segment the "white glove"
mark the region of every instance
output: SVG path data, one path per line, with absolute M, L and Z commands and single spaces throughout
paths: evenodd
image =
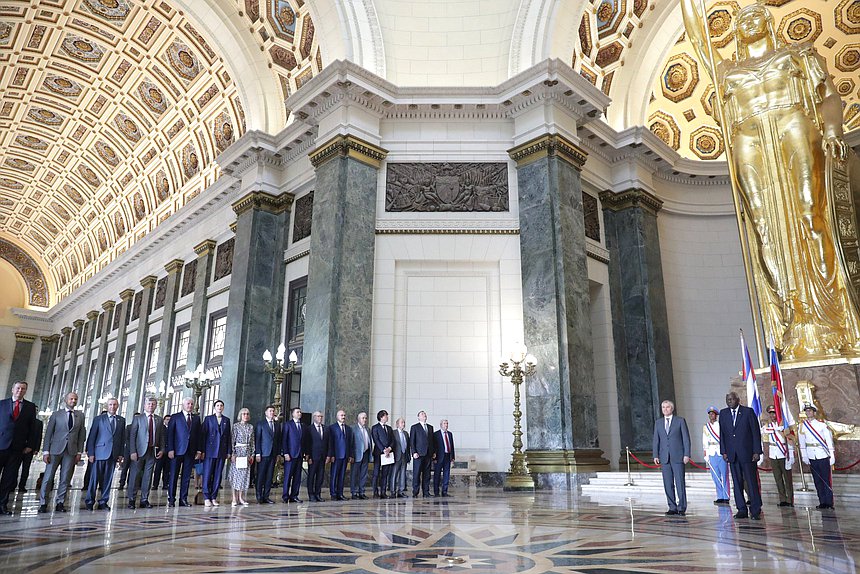
M 792 459 L 787 459 L 785 466 L 786 471 L 788 471 L 792 469 L 794 461 L 793 457 Z

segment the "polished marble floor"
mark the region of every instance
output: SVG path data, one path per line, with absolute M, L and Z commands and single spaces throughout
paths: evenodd
M 860 513 L 843 505 L 831 512 L 806 508 L 778 509 L 769 500 L 762 522 L 734 521 L 730 508 L 713 506 L 709 500 L 694 500 L 686 517 L 666 517 L 660 500 L 633 498 L 620 503 L 616 492 L 602 502 L 600 495 L 561 494 L 509 495 L 499 490 L 478 490 L 476 496 L 457 490 L 452 498 L 378 500 L 230 507 L 229 500 L 217 508 L 168 508 L 161 490 L 150 499 L 159 506 L 150 510 L 126 510 L 123 491 L 115 491 L 112 511 L 87 511 L 81 508 L 80 491 L 74 491 L 68 514 L 37 514 L 37 495 L 32 491 L 17 497 L 14 517 L 0 518 L 0 573 L 93 572 L 197 572 L 406 573 L 504 573 L 717 572 L 803 572 L 854 573 L 860 554 Z

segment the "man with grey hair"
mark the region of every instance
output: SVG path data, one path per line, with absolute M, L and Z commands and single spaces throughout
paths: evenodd
M 665 399 L 661 404 L 662 417 L 658 418 L 655 423 L 652 444 L 654 462 L 661 466 L 664 489 L 667 499 L 669 509 L 665 515 L 685 515 L 687 505 L 685 483 L 685 464 L 689 462 L 691 457 L 691 443 L 687 425 L 684 419 L 674 414 L 674 402 Z
M 369 462 L 371 457 L 373 442 L 367 425 L 368 415 L 364 412 L 360 412 L 357 418 L 357 423 L 353 428 L 353 461 L 350 478 L 350 488 L 352 498 L 362 500 L 367 498 L 364 493 L 367 478 Z
M 142 469 L 141 496 L 140 508 L 152 508 L 148 500 L 152 481 L 152 475 L 156 460 L 164 457 L 165 435 L 161 417 L 155 413 L 157 402 L 156 397 L 148 397 L 144 403 L 144 414 L 136 414 L 133 419 L 129 433 L 129 444 L 127 448 L 130 454 L 130 472 L 128 484 L 128 509 L 134 509 L 138 485 L 138 476 Z
M 84 414 L 75 410 L 78 400 L 77 392 L 69 392 L 65 397 L 65 407 L 54 412 L 48 421 L 44 439 L 43 458 L 46 466 L 40 491 L 40 500 L 39 513 L 48 513 L 47 494 L 51 489 L 57 469 L 60 468 L 60 479 L 56 493 L 55 512 L 67 512 L 64 503 L 68 489 L 76 464 L 80 462 L 85 447 L 86 437 Z
M 316 410 L 312 416 L 312 423 L 309 429 L 305 434 L 305 446 L 304 451 L 308 458 L 307 483 L 308 498 L 312 502 L 323 502 L 324 500 L 321 496 L 321 491 L 324 478 L 324 471 L 328 453 L 329 431 L 325 426 L 322 412 Z
M 406 475 L 409 463 L 412 458 L 409 443 L 409 433 L 405 430 L 406 420 L 401 416 L 396 422 L 396 428 L 394 431 L 393 449 L 395 460 L 391 474 L 391 483 L 390 488 L 391 496 L 397 498 L 409 497 L 405 492 L 406 488 Z
M 110 496 L 113 476 L 117 463 L 121 464 L 125 445 L 125 419 L 117 414 L 119 403 L 116 398 L 111 397 L 106 404 L 107 412 L 95 418 L 89 433 L 86 444 L 86 449 L 89 461 L 95 465 L 89 483 L 85 503 L 87 510 L 93 510 L 94 504 L 98 501 L 98 509 L 110 511 L 108 501 Z M 97 490 L 100 486 L 100 497 L 96 499 Z

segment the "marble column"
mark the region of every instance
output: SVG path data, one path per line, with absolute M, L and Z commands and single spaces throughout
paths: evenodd
M 102 303 L 102 323 L 99 344 L 97 353 L 96 374 L 96 379 L 91 400 L 89 406 L 88 421 L 92 421 L 100 412 L 100 406 L 98 401 L 103 395 L 105 390 L 108 386 L 105 380 L 105 373 L 107 366 L 107 352 L 108 338 L 111 331 L 112 321 L 112 314 L 115 312 L 116 304 L 114 300 L 109 300 Z
M 276 347 L 281 338 L 281 322 L 284 300 L 285 267 L 283 255 L 287 244 L 289 213 L 293 198 L 291 194 L 276 196 L 263 192 L 252 192 L 232 205 L 237 217 L 232 272 L 229 293 L 225 344 L 219 395 L 233 413 L 240 407 L 248 407 L 256 417 L 273 398 L 271 377 L 264 372 L 262 356 L 266 348 Z
M 63 327 L 61 331 L 59 358 L 57 374 L 57 384 L 53 387 L 52 392 L 48 406 L 55 411 L 60 403 L 60 398 L 63 394 L 68 378 L 68 371 L 66 365 L 71 339 L 71 327 Z
M 598 444 L 598 435 L 585 234 L 582 203 L 580 170 L 586 159 L 585 152 L 560 135 L 546 135 L 510 150 L 510 155 L 517 163 L 525 344 L 538 360 L 538 371 L 526 381 L 527 445 L 527 462 L 538 488 L 569 488 L 576 482 L 576 474 L 610 469 Z
M 62 396 L 73 390 L 79 389 L 80 384 L 78 380 L 77 361 L 81 341 L 84 335 L 84 330 L 85 322 L 80 319 L 73 321 L 74 330 L 72 336 L 70 363 L 70 372 L 69 379 L 66 385 Z M 84 371 L 82 367 L 81 372 Z
M 40 410 L 46 407 L 50 398 L 50 394 L 54 360 L 59 342 L 59 335 L 55 334 L 53 335 L 40 337 L 41 341 L 41 347 L 36 377 L 37 392 L 34 395 L 34 401 Z
M 122 397 L 120 396 L 123 378 L 125 362 L 127 334 L 127 326 L 130 315 L 132 311 L 133 301 L 135 293 L 133 289 L 125 289 L 120 294 L 121 303 L 117 311 L 119 318 L 114 356 L 115 360 L 111 380 L 107 384 L 107 388 L 113 396 L 119 399 L 122 405 Z
M 15 345 L 12 358 L 7 388 L 7 392 L 3 396 L 10 396 L 12 386 L 19 381 L 27 381 L 30 387 L 35 387 L 34 381 L 28 381 L 27 380 L 27 373 L 30 360 L 36 335 L 21 333 L 15 333 Z M 31 396 L 34 396 L 35 389 L 31 389 Z
M 606 243 L 610 253 L 609 271 L 613 336 L 614 340 L 621 446 L 628 446 L 638 456 L 650 457 L 654 419 L 661 416 L 660 403 L 664 400 L 674 400 L 675 394 L 657 218 L 662 202 L 642 189 L 631 189 L 621 193 L 606 191 L 600 195 L 604 213 Z
M 95 336 L 95 332 L 97 327 L 99 314 L 98 311 L 92 310 L 86 314 L 87 319 L 86 336 L 84 343 L 81 380 L 78 391 L 79 395 L 79 404 L 83 405 L 85 400 L 85 396 L 89 388 L 89 384 L 92 368 L 92 346 Z M 93 385 L 93 393 L 97 389 L 97 385 Z
M 169 396 L 172 389 L 170 378 L 171 374 L 171 363 L 176 316 L 175 307 L 179 292 L 181 273 L 184 266 L 184 260 L 174 259 L 164 266 L 167 273 L 160 338 L 160 349 L 156 368 L 155 381 L 165 381 L 167 385 L 167 392 Z
M 333 420 L 338 409 L 343 407 L 351 418 L 368 407 L 370 394 L 372 309 L 377 181 L 381 164 L 387 154 L 385 150 L 351 136 L 337 136 L 310 154 L 316 173 L 308 280 L 302 374 L 302 404 L 325 411 L 326 420 Z
M 197 255 L 197 261 L 189 336 L 188 358 L 187 362 L 189 370 L 193 370 L 200 364 L 205 362 L 203 345 L 205 341 L 208 304 L 207 291 L 212 275 L 213 257 L 217 243 L 211 239 L 202 242 L 194 248 Z
M 126 412 L 130 415 L 140 410 L 140 402 L 144 392 L 144 380 L 148 364 L 149 330 L 149 317 L 152 307 L 157 277 L 153 276 L 147 276 L 140 281 L 142 292 L 136 340 L 136 354 L 131 376 L 128 400 L 129 407 Z

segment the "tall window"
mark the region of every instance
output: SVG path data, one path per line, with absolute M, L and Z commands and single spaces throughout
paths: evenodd
M 94 399 L 94 395 L 96 391 L 95 384 L 97 375 L 96 371 L 97 359 L 93 359 L 90 364 L 86 386 L 86 391 L 82 399 L 84 407 L 84 412 L 88 413 Z
M 220 384 L 214 384 L 204 391 L 202 397 L 201 395 L 200 413 L 205 416 L 213 413 L 214 406 L 214 402 L 220 398 Z M 217 383 L 217 378 L 215 382 Z
M 102 382 L 102 389 L 107 390 L 110 380 L 111 380 L 115 364 L 115 353 L 110 353 L 107 358 L 105 371 L 104 378 Z M 97 400 L 101 398 L 101 396 L 95 398 Z
M 215 313 L 210 316 L 208 343 L 207 360 L 207 366 L 212 367 L 215 362 L 220 365 L 222 361 L 225 343 L 227 313 L 226 309 Z
M 307 286 L 307 277 L 290 282 L 289 291 L 288 326 L 288 341 L 291 343 L 290 348 L 294 347 L 296 343 L 303 341 L 304 333 L 306 308 Z
M 135 355 L 135 346 L 134 345 L 127 347 L 126 356 L 126 360 L 123 375 L 123 380 L 119 399 L 121 407 L 121 416 L 127 417 L 128 413 L 128 399 L 130 392 L 132 373 L 134 369 Z
M 175 342 L 173 367 L 171 375 L 171 384 L 176 388 L 181 390 L 184 386 L 184 374 L 188 367 L 187 363 L 190 333 L 190 326 L 186 324 L 177 328 L 177 333 Z
M 148 358 L 148 363 L 146 379 L 147 383 L 151 382 L 155 382 L 154 380 L 158 362 L 160 349 L 160 334 L 150 339 Z

